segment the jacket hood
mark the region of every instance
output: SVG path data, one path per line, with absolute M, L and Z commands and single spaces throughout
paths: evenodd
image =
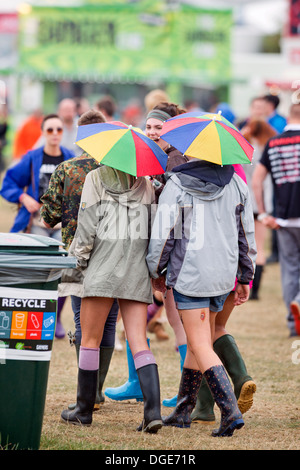
M 207 199 L 209 200 L 216 199 L 222 196 L 225 187 L 231 180 L 234 173 L 234 169 L 232 165 L 228 165 L 222 166 L 201 160 L 195 159 L 182 165 L 175 167 L 171 172 L 166 175 L 166 178 L 171 178 L 173 182 L 179 185 L 188 193 L 194 197 L 201 199 Z
M 103 165 L 100 169 L 100 176 L 101 182 L 106 192 L 117 202 L 128 207 L 134 207 L 140 204 L 145 192 L 146 186 L 146 182 L 144 178 L 137 178 L 131 175 L 116 169 Z

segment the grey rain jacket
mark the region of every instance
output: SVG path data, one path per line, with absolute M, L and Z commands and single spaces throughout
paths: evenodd
M 166 285 L 185 295 L 198 297 L 217 296 L 227 293 L 234 289 L 236 278 L 242 283 L 248 284 L 254 277 L 256 254 L 253 213 L 250 196 L 247 185 L 234 171 L 233 166 L 221 166 L 198 160 L 193 160 L 175 168 L 167 176 L 167 183 L 160 197 L 158 208 L 154 221 L 148 250 L 147 263 L 152 278 L 158 278 L 162 273 L 166 273 Z
M 68 254 L 76 256 L 78 264 L 84 275 L 82 297 L 96 296 L 134 300 L 149 303 L 153 301 L 151 281 L 146 262 L 146 256 L 150 233 L 151 205 L 155 200 L 154 190 L 150 181 L 142 177 L 137 179 L 120 171 L 105 166 L 101 166 L 87 174 L 82 193 L 76 233 Z

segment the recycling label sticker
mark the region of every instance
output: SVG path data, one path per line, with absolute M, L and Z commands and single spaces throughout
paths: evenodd
M 55 331 L 57 303 L 57 291 L 7 288 L 0 287 L 0 358 L 15 359 L 49 360 L 51 353 Z

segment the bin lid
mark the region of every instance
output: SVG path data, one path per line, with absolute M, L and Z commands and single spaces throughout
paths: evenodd
M 62 242 L 49 237 L 39 235 L 18 233 L 0 233 L 0 254 L 2 252 L 9 253 L 13 252 L 31 254 L 47 254 L 64 255 L 68 252 L 61 248 L 65 244 Z
M 12 269 L 17 268 L 32 269 L 36 270 L 47 269 L 68 269 L 75 268 L 77 263 L 75 257 L 69 256 L 54 256 L 32 255 L 25 254 L 25 255 L 14 254 L 0 254 L 0 275 L 2 272 L 3 268 L 7 268 Z

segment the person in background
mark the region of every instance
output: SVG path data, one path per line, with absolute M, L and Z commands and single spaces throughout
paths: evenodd
M 81 149 L 75 144 L 77 133 L 77 122 L 78 118 L 76 108 L 76 104 L 74 100 L 70 98 L 65 98 L 58 103 L 57 113 L 62 122 L 63 126 L 63 133 L 62 138 L 61 145 L 73 152 L 75 156 L 79 156 L 81 153 Z M 34 148 L 44 145 L 45 140 L 43 134 L 36 144 Z
M 277 230 L 277 237 L 279 249 L 279 260 L 281 271 L 281 277 L 283 298 L 287 309 L 287 326 L 291 336 L 300 335 L 300 313 L 298 308 L 300 297 L 300 180 L 299 172 L 300 164 L 300 104 L 293 104 L 289 109 L 288 123 L 283 132 L 270 139 L 265 147 L 261 158 L 254 171 L 252 185 L 258 208 L 258 220 L 268 227 Z M 274 187 L 276 218 L 267 213 L 263 196 L 263 184 L 269 172 L 271 175 Z
M 107 122 L 115 120 L 115 116 L 117 111 L 117 106 L 115 101 L 112 96 L 108 95 L 106 95 L 96 102 L 95 107 L 95 109 L 103 113 Z
M 7 143 L 7 134 L 9 126 L 8 125 L 8 113 L 7 106 L 5 105 L 0 105 L 0 173 L 5 169 L 5 165 L 3 157 L 4 157 L 3 150 Z
M 74 238 L 77 226 L 77 219 L 80 202 L 81 194 L 86 175 L 91 171 L 99 167 L 98 162 L 84 151 L 81 156 L 70 159 L 61 163 L 54 171 L 51 177 L 48 188 L 42 198 L 41 216 L 45 226 L 50 228 L 60 223 L 62 224 L 62 240 L 68 250 Z M 116 320 L 119 308 L 117 302 L 118 301 L 114 301 L 107 320 L 105 324 L 103 336 L 100 346 L 100 353 L 97 388 L 94 409 L 98 410 L 100 406 L 104 401 L 104 396 L 102 392 L 103 385 L 107 374 L 114 349 Z M 81 340 L 80 311 L 81 305 L 82 285 L 83 281 L 81 273 L 75 269 L 71 270 L 69 269 L 62 272 L 61 282 L 59 285 L 59 297 L 71 296 L 71 303 L 74 316 L 75 330 L 74 343 L 78 363 Z M 100 111 L 90 110 L 81 115 L 78 121 L 78 126 L 105 122 L 105 117 Z M 70 405 L 69 409 L 75 408 L 75 405 Z
M 222 102 L 220 103 L 217 104 L 217 105 L 213 107 L 212 112 L 217 114 L 220 112 L 223 117 L 233 124 L 235 124 L 236 119 L 236 115 L 235 113 L 229 104 Z
M 143 111 L 141 106 L 139 102 L 133 102 L 127 106 L 122 112 L 121 117 L 122 122 L 126 123 L 127 125 L 131 125 L 135 127 L 140 127 L 143 117 Z
M 282 133 L 284 129 L 287 124 L 287 119 L 283 116 L 278 113 L 278 107 L 280 103 L 280 98 L 276 95 L 268 94 L 263 97 L 265 103 L 266 111 L 266 121 L 274 128 L 277 133 Z
M 41 221 L 40 216 L 41 198 L 48 188 L 50 178 L 56 167 L 62 162 L 74 157 L 74 153 L 61 145 L 63 133 L 63 125 L 61 120 L 57 114 L 50 114 L 45 116 L 41 124 L 42 134 L 45 144 L 37 149 L 29 151 L 22 157 L 18 163 L 8 169 L 4 178 L 0 194 L 5 199 L 10 202 L 18 204 L 20 208 L 10 232 L 22 232 L 51 237 L 57 240 L 61 240 L 61 225 L 59 224 L 51 228 L 47 229 Z M 66 334 L 61 322 L 61 312 L 65 301 L 65 297 L 60 297 L 58 301 L 56 330 L 55 334 L 57 338 L 63 338 Z
M 89 102 L 86 98 L 82 97 L 80 98 L 75 98 L 74 100 L 76 108 L 76 114 L 78 118 L 83 114 L 89 111 L 90 110 L 90 106 Z
M 252 187 L 253 178 L 253 174 L 260 159 L 265 146 L 270 138 L 275 136 L 277 133 L 274 128 L 263 119 L 250 119 L 243 128 L 242 133 L 246 139 L 250 142 L 254 149 L 253 157 L 251 165 L 244 165 L 244 168 L 251 197 L 255 223 L 255 236 L 257 248 L 257 257 L 255 274 L 251 291 L 250 299 L 255 300 L 259 300 L 259 293 L 264 267 L 266 263 L 265 244 L 268 230 L 266 226 L 261 223 L 257 218 L 258 214 L 258 210 Z M 273 186 L 270 174 L 264 181 L 264 202 L 267 212 L 271 213 L 273 209 Z
M 17 129 L 13 143 L 13 159 L 18 160 L 30 150 L 36 147 L 37 143 L 42 135 L 41 124 L 43 120 L 43 113 L 41 109 L 36 109 L 31 115 L 27 117 L 20 127 Z
M 163 90 L 161 89 L 153 89 L 145 95 L 144 100 L 146 111 L 148 113 L 156 106 L 160 103 L 163 102 L 168 102 L 169 100 L 168 94 Z
M 204 112 L 204 111 L 199 105 L 198 101 L 193 99 L 188 99 L 184 101 L 184 108 L 186 111 L 187 112 Z
M 62 145 L 74 152 L 75 156 L 80 156 L 82 150 L 75 144 L 77 133 L 77 124 L 78 118 L 77 114 L 76 103 L 72 98 L 66 98 L 61 100 L 58 106 L 57 114 L 58 114 L 63 123 L 63 134 Z
M 263 97 L 259 96 L 258 96 L 251 99 L 249 109 L 249 114 L 247 118 L 237 123 L 237 126 L 241 131 L 250 119 L 262 119 L 266 120 L 266 103 Z

